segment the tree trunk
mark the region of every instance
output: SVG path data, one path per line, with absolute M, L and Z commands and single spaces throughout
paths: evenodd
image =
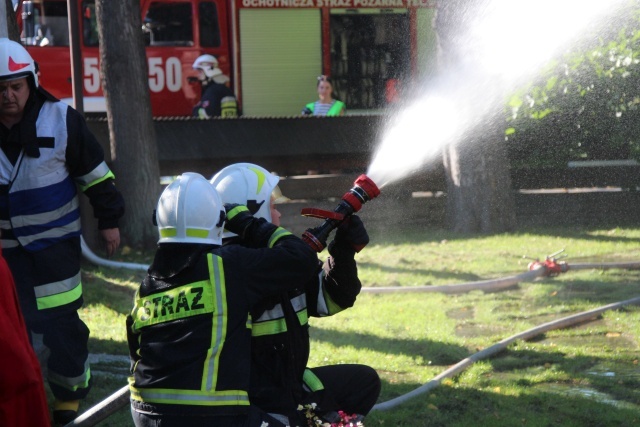
M 475 232 L 494 233 L 513 230 L 516 224 L 514 195 L 512 191 L 508 157 L 504 140 L 505 121 L 502 112 L 504 107 L 498 85 L 488 76 L 470 75 L 480 68 L 473 65 L 473 42 L 465 32 L 466 27 L 473 24 L 473 19 L 479 16 L 476 6 L 482 7 L 479 1 L 459 0 L 451 0 L 444 2 L 439 2 L 435 21 L 438 37 L 438 65 L 440 74 L 459 80 L 452 86 L 458 89 L 451 97 L 464 106 L 473 105 L 473 119 L 459 124 L 466 127 L 458 139 L 443 150 L 443 154 L 447 187 L 447 216 L 451 230 L 459 232 L 471 233 Z M 483 84 L 471 83 L 476 78 Z
M 117 186 L 122 193 L 126 203 L 126 213 L 121 225 L 123 243 L 138 248 L 153 248 L 157 240 L 157 232 L 152 223 L 151 216 L 156 206 L 160 191 L 158 152 L 152 116 L 148 84 L 146 55 L 141 29 L 141 20 L 139 0 L 96 0 L 96 11 L 100 44 L 101 76 L 106 103 L 112 156 Z

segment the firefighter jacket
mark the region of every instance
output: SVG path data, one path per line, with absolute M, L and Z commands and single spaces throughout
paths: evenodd
M 346 241 L 334 242 L 329 247 L 330 256 L 323 265 L 318 260 L 315 276 L 307 281 L 298 283 L 296 288 L 264 300 L 251 311 L 253 320 L 252 343 L 251 401 L 265 411 L 292 416 L 291 412 L 303 401 L 307 392 L 319 390 L 323 388 L 310 370 L 306 370 L 310 349 L 308 318 L 331 316 L 353 305 L 361 289 L 361 283 L 358 277 L 354 250 Z
M 173 243 L 160 245 L 148 274 L 137 292 L 133 309 L 127 320 L 127 328 L 133 374 L 129 379 L 132 403 L 134 410 L 161 414 L 215 416 L 242 415 L 248 412 L 252 321 L 249 312 L 261 300 L 294 288 L 301 282 L 306 282 L 316 271 L 317 256 L 302 240 L 262 219 L 255 219 L 259 226 L 258 232 L 245 237 L 248 247 L 239 245 L 217 246 Z
M 1 244 L 7 254 L 15 248 L 20 247 L 37 257 L 42 250 L 72 239 L 79 239 L 81 232 L 80 213 L 77 186 L 89 197 L 100 229 L 116 228 L 120 217 L 124 214 L 124 203 L 122 197 L 113 184 L 113 175 L 105 162 L 102 147 L 91 133 L 80 113 L 54 98 L 40 87 L 32 91 L 26 105 L 22 120 L 10 129 L 0 126 L 0 222 Z M 78 259 L 68 262 L 79 265 L 70 269 L 72 276 L 50 284 L 34 283 L 39 308 L 59 307 L 78 300 L 81 295 L 79 264 Z M 71 245 L 61 245 L 61 250 L 70 249 Z M 68 257 L 78 256 L 70 252 Z
M 238 116 L 238 109 L 236 97 L 231 89 L 224 84 L 211 82 L 203 88 L 203 94 L 201 99 L 192 110 L 192 115 L 204 119 L 215 117 L 229 118 Z

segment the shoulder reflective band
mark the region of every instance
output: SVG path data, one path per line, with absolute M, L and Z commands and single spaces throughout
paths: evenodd
M 293 234 L 288 231 L 280 227 L 278 227 L 271 236 L 269 240 L 268 247 L 272 248 L 279 239 L 285 236 Z
M 134 321 L 133 328 L 135 330 L 148 326 L 165 322 L 202 314 L 211 313 L 214 311 L 214 298 L 210 282 L 208 281 L 201 281 L 185 285 L 162 292 L 140 298 L 136 298 L 132 316 Z

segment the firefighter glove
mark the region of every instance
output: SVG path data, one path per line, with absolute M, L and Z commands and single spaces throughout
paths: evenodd
M 365 227 L 361 219 L 356 215 L 351 215 L 348 219 L 341 224 L 337 229 L 334 241 L 336 245 L 344 242 L 348 243 L 356 252 L 360 252 L 369 242 L 369 237 Z

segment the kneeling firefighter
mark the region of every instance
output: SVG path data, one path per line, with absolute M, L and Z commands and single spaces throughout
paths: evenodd
M 358 415 L 357 420 L 362 420 L 376 402 L 380 391 L 380 379 L 375 370 L 366 365 L 350 364 L 307 368 L 310 350 L 308 316 L 321 317 L 333 315 L 353 305 L 361 289 L 361 283 L 358 277 L 354 247 L 362 248 L 370 240 L 361 220 L 355 215 L 337 229 L 335 239 L 328 245 L 329 257 L 324 263 L 317 261 L 316 274 L 311 278 L 298 282 L 298 286 L 264 299 L 250 311 L 253 321 L 251 351 L 251 386 L 249 396 L 252 403 L 291 426 L 307 425 L 304 414 L 298 411 L 298 405 L 316 404 L 314 412 L 325 421 L 336 423 L 339 411 Z M 286 200 L 278 186 L 279 178 L 258 165 L 238 162 L 223 169 L 210 179 L 224 202 L 246 205 L 255 216 L 279 226 L 281 215 L 275 205 Z M 241 238 L 233 234 L 233 230 L 226 230 L 224 236 L 224 248 L 244 244 Z
M 160 236 L 157 252 L 145 278 L 136 293 L 132 312 L 127 318 L 127 331 L 132 375 L 129 379 L 133 419 L 136 426 L 183 426 L 250 427 L 266 425 L 278 427 L 283 425 L 250 403 L 248 393 L 249 388 L 251 324 L 249 313 L 261 300 L 295 288 L 299 282 L 309 280 L 316 271 L 317 256 L 301 239 L 261 218 L 254 217 L 244 205 L 224 206 L 213 186 L 200 174 L 184 173 L 166 188 L 159 199 L 155 216 Z M 223 226 L 237 234 L 243 245 L 221 246 Z

